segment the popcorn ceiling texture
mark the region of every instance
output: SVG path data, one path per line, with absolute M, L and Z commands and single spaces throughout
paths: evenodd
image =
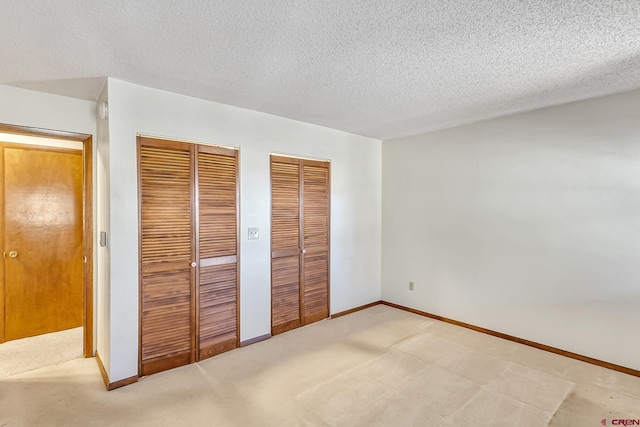
M 397 137 L 640 87 L 640 0 L 471 0 L 408 0 L 202 0 L 180 1 L 158 0 L 66 1 L 0 0 L 0 83 L 91 99 L 97 98 L 104 75 L 152 87 L 260 111 L 382 139 Z

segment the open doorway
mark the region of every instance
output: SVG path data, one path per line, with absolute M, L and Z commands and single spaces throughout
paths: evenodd
M 0 124 L 0 241 L 3 257 L 0 261 L 0 357 L 12 359 L 3 361 L 5 375 L 57 363 L 80 356 L 93 357 L 93 282 L 92 141 L 89 135 Z

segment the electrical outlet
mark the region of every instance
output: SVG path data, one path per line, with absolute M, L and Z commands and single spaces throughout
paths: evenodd
M 255 239 L 259 239 L 259 228 L 257 227 L 252 227 L 248 228 L 248 239 L 251 240 Z
M 414 289 L 414 282 L 410 281 L 409 284 L 409 290 L 413 291 Z

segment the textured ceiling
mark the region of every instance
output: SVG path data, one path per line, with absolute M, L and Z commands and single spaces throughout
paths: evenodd
M 449 0 L 351 0 L 117 0 L 105 1 L 83 0 L 0 0 L 0 83 L 94 100 L 101 87 L 103 76 L 265 112 L 382 139 L 412 134 L 502 115 L 640 87 L 640 1 L 636 0 Z

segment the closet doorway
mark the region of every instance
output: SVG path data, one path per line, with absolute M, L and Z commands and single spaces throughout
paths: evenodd
M 235 348 L 239 346 L 239 256 L 238 220 L 239 216 L 238 150 L 144 137 L 138 137 L 140 217 L 140 346 L 139 374 L 142 376 L 198 361 Z
M 327 318 L 329 314 L 330 204 L 330 162 L 281 156 L 271 155 L 271 193 L 272 198 L 271 219 L 271 305 L 272 320 L 271 330 L 274 335 Z

